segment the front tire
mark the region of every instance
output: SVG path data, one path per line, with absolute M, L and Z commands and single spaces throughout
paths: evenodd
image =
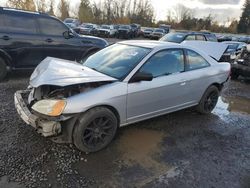
M 211 85 L 213 86 L 211 86 L 206 90 L 201 99 L 197 107 L 197 111 L 202 114 L 208 114 L 212 112 L 212 111 L 215 107 L 217 103 L 219 96 L 219 89 L 215 86 Z
M 106 147 L 113 139 L 116 133 L 118 125 L 118 121 L 116 117 L 112 111 L 107 108 L 103 107 L 97 107 L 90 110 L 85 113 L 79 118 L 77 123 L 75 126 L 73 134 L 73 140 L 76 147 L 80 150 L 84 152 L 96 152 Z
M 0 57 L 0 81 L 1 81 L 6 77 L 7 73 L 7 66 L 4 60 Z

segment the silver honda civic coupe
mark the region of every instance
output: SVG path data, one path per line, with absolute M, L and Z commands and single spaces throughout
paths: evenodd
M 15 106 L 21 118 L 28 124 L 34 127 L 38 133 L 58 143 L 73 143 L 79 150 L 87 152 L 93 152 L 101 150 L 111 142 L 117 132 L 117 128 L 154 117 L 175 111 L 195 106 L 198 112 L 205 114 L 210 113 L 216 105 L 220 92 L 230 76 L 230 63 L 217 63 L 227 47 L 215 42 L 186 42 L 178 44 L 155 41 L 124 41 L 112 45 L 85 59 L 81 64 L 65 60 L 48 57 L 38 65 L 31 76 L 29 85 L 26 90 L 18 91 L 14 94 Z

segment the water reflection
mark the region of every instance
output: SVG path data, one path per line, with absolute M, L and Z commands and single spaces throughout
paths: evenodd
M 246 114 L 250 114 L 250 99 L 242 97 L 220 97 L 217 104 L 216 108 L 214 109 L 213 113 L 221 117 L 222 118 L 230 114 L 231 113 L 237 113 Z

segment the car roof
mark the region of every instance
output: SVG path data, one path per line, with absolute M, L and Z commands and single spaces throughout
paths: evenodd
M 179 44 L 168 42 L 156 41 L 144 40 L 130 40 L 126 41 L 118 42 L 119 44 L 123 44 L 137 46 L 139 47 L 150 48 L 152 49 L 158 47 L 178 47 L 182 46 Z
M 6 7 L 0 7 L 0 12 L 6 12 L 4 11 L 10 12 L 15 14 L 20 13 L 29 15 L 33 15 L 31 14 L 36 15 L 49 16 L 49 14 L 35 11 L 30 11 L 19 9 L 12 8 Z

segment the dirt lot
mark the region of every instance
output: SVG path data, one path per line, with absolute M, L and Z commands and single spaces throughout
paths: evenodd
M 120 129 L 116 138 L 108 148 L 97 153 L 87 155 L 76 150 L 74 146 L 54 144 L 49 140 L 40 136 L 29 126 L 24 123 L 18 116 L 13 103 L 13 95 L 16 90 L 27 88 L 29 75 L 12 75 L 8 80 L 0 84 L 0 183 L 0 187 L 86 187 L 172 187 L 201 187 L 205 188 L 218 187 L 236 188 L 234 187 L 250 188 L 250 84 L 250 80 L 231 81 L 229 88 L 224 91 L 218 105 L 211 115 L 206 116 L 200 115 L 191 109 L 185 110 L 132 125 Z

